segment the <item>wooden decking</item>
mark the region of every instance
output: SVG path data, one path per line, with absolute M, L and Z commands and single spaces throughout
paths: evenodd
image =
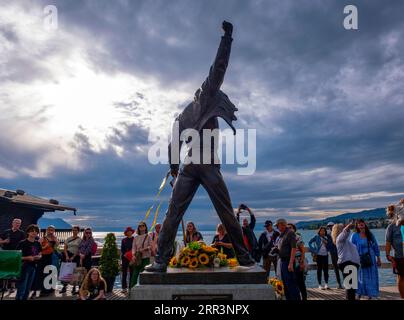
M 341 289 L 322 290 L 315 288 L 308 288 L 308 300 L 345 300 L 345 290 Z M 380 290 L 380 296 L 377 300 L 401 300 L 397 290 L 397 287 L 381 287 Z M 65 294 L 61 294 L 57 291 L 53 294 L 48 296 L 40 297 L 36 298 L 36 300 L 77 300 L 79 296 L 71 294 L 70 288 Z M 126 300 L 128 295 L 120 290 L 115 290 L 111 293 L 107 294 L 107 300 Z M 15 300 L 15 292 L 11 294 L 5 293 L 4 300 Z
M 76 300 L 80 297 L 77 295 L 72 295 L 71 288 L 71 286 L 67 291 L 67 292 L 63 294 L 59 293 L 60 288 L 59 288 L 53 293 L 47 296 L 35 297 L 34 301 L 37 300 Z M 126 300 L 127 298 L 127 293 L 123 293 L 120 289 L 118 290 L 113 290 L 113 292 L 109 293 L 106 294 L 107 301 L 108 300 Z M 7 291 L 4 296 L 4 300 L 15 300 L 15 298 L 16 292 L 9 294 Z
M 308 294 L 308 300 L 345 300 L 345 289 L 339 289 L 323 290 L 316 288 L 307 288 Z M 380 296 L 376 300 L 400 300 L 400 295 L 399 295 L 397 287 L 380 287 Z M 367 298 L 363 298 L 360 300 L 367 300 Z

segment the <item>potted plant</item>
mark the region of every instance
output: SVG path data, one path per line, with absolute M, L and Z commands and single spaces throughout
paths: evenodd
M 105 238 L 105 242 L 104 243 L 100 260 L 100 271 L 102 276 L 105 280 L 107 284 L 107 292 L 112 292 L 116 277 L 119 274 L 120 270 L 119 262 L 120 258 L 115 236 L 114 233 L 108 233 Z

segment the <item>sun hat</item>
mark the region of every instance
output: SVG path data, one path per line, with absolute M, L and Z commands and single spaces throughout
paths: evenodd
M 132 227 L 128 226 L 125 230 L 124 232 L 125 236 L 128 232 L 132 232 L 132 234 L 136 232 L 135 231 Z

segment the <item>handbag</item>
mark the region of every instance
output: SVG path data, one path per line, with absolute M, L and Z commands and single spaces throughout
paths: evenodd
M 87 273 L 87 271 L 85 267 L 75 267 L 73 273 L 70 283 L 72 285 L 78 285 L 80 286 L 85 277 Z
M 368 268 L 372 266 L 373 264 L 372 258 L 370 252 L 370 247 L 369 240 L 367 240 L 368 247 L 368 251 L 360 256 L 360 263 L 362 268 Z
M 132 251 L 127 251 L 124 255 L 124 256 L 129 262 L 133 259 L 133 255 Z
M 313 262 L 317 262 L 317 254 L 311 253 Z
M 60 281 L 69 282 L 72 280 L 74 270 L 76 267 L 77 266 L 76 263 L 72 262 L 62 262 L 61 265 L 59 275 L 59 279 Z
M 136 251 L 134 255 L 132 260 L 130 261 L 130 265 L 136 267 L 141 265 L 142 261 L 142 252 L 138 251 Z M 149 235 L 146 235 L 142 243 L 141 249 L 142 248 L 144 248 L 144 244 L 148 236 Z

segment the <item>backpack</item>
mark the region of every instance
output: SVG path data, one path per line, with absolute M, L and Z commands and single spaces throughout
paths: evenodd
M 96 254 L 98 246 L 97 246 L 96 242 L 93 242 L 91 249 L 91 254 L 94 255 Z

